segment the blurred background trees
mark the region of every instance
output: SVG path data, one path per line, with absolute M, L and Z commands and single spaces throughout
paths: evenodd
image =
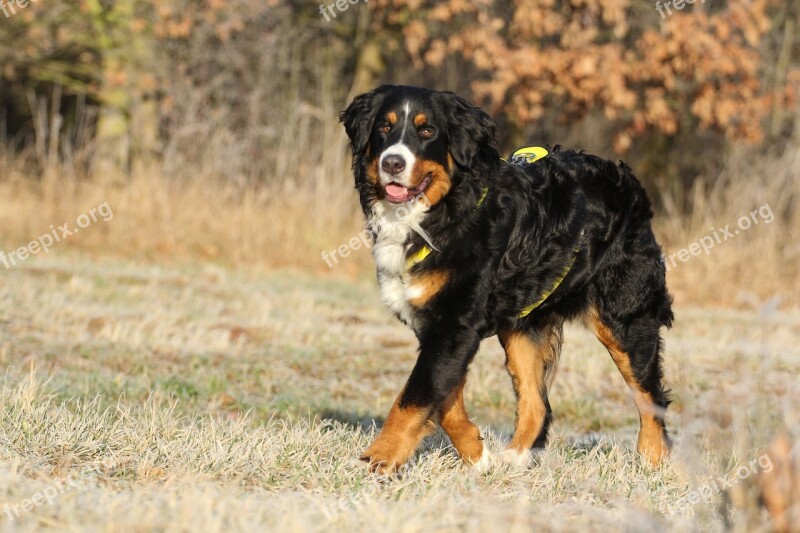
M 315 214 L 309 230 L 296 230 L 317 247 L 331 240 L 322 234 L 334 227 L 347 232 L 361 223 L 350 189 L 346 141 L 337 116 L 352 97 L 381 83 L 402 83 L 455 91 L 489 110 L 499 122 L 505 151 L 524 143 L 559 143 L 626 160 L 649 188 L 659 209 L 669 215 L 672 228 L 707 226 L 709 217 L 721 217 L 726 195 L 767 197 L 772 187 L 784 191 L 778 209 L 794 214 L 798 189 L 784 186 L 795 179 L 793 154 L 800 149 L 798 98 L 800 94 L 800 3 L 796 0 L 698 0 L 678 10 L 674 3 L 622 0 L 377 0 L 333 3 L 326 18 L 315 4 L 297 0 L 118 0 L 41 0 L 0 22 L 0 180 L 69 179 L 75 183 L 103 178 L 121 184 L 143 174 L 166 184 L 224 184 L 228 195 L 260 194 L 302 201 Z
M 307 2 L 220 0 L 157 2 L 151 0 L 79 1 L 48 0 L 30 5 L 0 24 L 2 71 L 0 102 L 4 131 L 13 147 L 37 146 L 39 164 L 59 135 L 69 151 L 99 137 L 103 156 L 127 167 L 144 158 L 168 156 L 171 171 L 195 164 L 234 180 L 269 180 L 285 174 L 293 153 L 307 153 L 309 160 L 297 173 L 307 175 L 325 159 L 327 172 L 341 164 L 339 135 L 330 121 L 350 97 L 381 82 L 409 83 L 456 91 L 489 108 L 501 124 L 506 148 L 526 142 L 568 142 L 611 156 L 615 153 L 646 167 L 644 174 L 688 186 L 697 176 L 718 173 L 732 142 L 774 146 L 791 136 L 800 80 L 799 2 L 753 0 L 725 3 L 699 0 L 662 18 L 655 4 L 625 0 L 447 0 L 378 0 L 350 5 L 329 21 Z M 80 161 L 89 165 L 99 154 L 93 153 Z M 63 123 L 52 124 L 53 114 L 62 114 Z

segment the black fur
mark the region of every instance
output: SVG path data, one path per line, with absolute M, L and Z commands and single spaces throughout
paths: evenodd
M 671 299 L 665 285 L 665 265 L 650 223 L 653 214 L 648 196 L 627 165 L 556 146 L 549 149 L 549 156 L 532 164 L 518 165 L 502 161 L 497 148 L 495 123 L 487 114 L 454 94 L 400 86 L 384 86 L 356 98 L 341 117 L 351 142 L 356 187 L 365 213 L 370 215 L 373 204 L 381 201 L 380 186 L 369 181 L 368 166 L 394 141 L 377 129 L 384 112 L 410 104 L 413 113 L 424 112 L 436 130 L 436 139 L 410 147 L 417 157 L 442 163 L 450 153 L 455 163 L 449 170 L 452 184 L 446 197 L 431 207 L 421 224 L 438 250 L 410 270 L 411 275 L 430 270 L 446 269 L 452 275 L 440 292 L 414 314 L 414 328 L 420 343 L 419 356 L 401 401 L 405 405 L 424 406 L 434 412 L 464 376 L 481 340 L 507 330 L 520 330 L 535 335 L 551 324 L 582 318 L 593 307 L 627 352 L 636 379 L 657 405 L 666 408 L 668 400 L 662 387 L 660 327 L 672 325 Z M 527 317 L 518 319 L 519 312 L 549 290 L 572 260 L 574 264 L 559 287 Z M 412 233 L 406 245 L 410 255 L 426 244 L 418 234 Z M 484 201 L 476 207 L 483 188 L 489 188 Z M 536 445 L 543 444 L 549 419 Z

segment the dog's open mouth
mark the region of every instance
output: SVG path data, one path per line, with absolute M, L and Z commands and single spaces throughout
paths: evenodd
M 408 202 L 425 191 L 432 179 L 432 173 L 428 173 L 418 186 L 412 188 L 408 188 L 395 182 L 391 182 L 385 186 L 385 192 L 386 200 L 392 203 L 398 204 Z

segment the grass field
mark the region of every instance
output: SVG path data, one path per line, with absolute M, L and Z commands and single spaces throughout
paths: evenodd
M 551 445 L 524 471 L 496 464 L 481 474 L 461 465 L 443 434 L 429 438 L 402 477 L 384 479 L 370 475 L 356 457 L 369 442 L 414 363 L 415 338 L 381 307 L 373 279 L 352 282 L 290 271 L 248 272 L 213 266 L 151 267 L 118 261 L 51 255 L 0 273 L 0 363 L 5 370 L 0 389 L 0 527 L 9 530 L 224 530 L 235 529 L 416 531 L 421 530 L 570 530 L 579 525 L 625 530 L 662 528 L 720 530 L 730 523 L 740 528 L 762 524 L 764 517 L 753 505 L 754 468 L 775 433 L 799 423 L 800 314 L 764 306 L 750 310 L 711 310 L 679 306 L 675 328 L 666 335 L 666 377 L 675 399 L 668 422 L 677 443 L 672 459 L 660 468 L 647 467 L 633 451 L 638 421 L 633 404 L 610 358 L 586 330 L 568 328 L 561 367 L 551 398 L 556 417 Z M 514 420 L 514 398 L 497 339 L 487 339 L 474 362 L 465 394 L 468 408 L 495 452 L 509 439 Z

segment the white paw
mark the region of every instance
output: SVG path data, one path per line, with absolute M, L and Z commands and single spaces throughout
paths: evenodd
M 530 462 L 531 454 L 529 450 L 520 451 L 514 448 L 508 448 L 500 453 L 500 461 L 517 468 L 526 468 Z
M 472 462 L 472 466 L 476 471 L 481 472 L 485 471 L 492 465 L 494 461 L 494 456 L 488 449 L 484 444 L 484 446 L 481 457 L 479 460 Z

